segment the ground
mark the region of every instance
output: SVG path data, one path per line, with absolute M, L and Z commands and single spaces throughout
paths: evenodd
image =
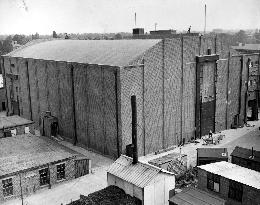
M 74 200 L 79 199 L 80 194 L 87 195 L 91 193 L 104 188 L 107 186 L 106 177 L 106 171 L 109 165 L 114 161 L 93 152 L 88 151 L 80 147 L 74 146 L 67 142 L 63 141 L 59 141 L 59 143 L 76 151 L 86 156 L 92 160 L 93 170 L 91 174 L 78 178 L 74 180 L 62 183 L 55 186 L 50 189 L 45 189 L 41 190 L 23 200 L 25 201 L 24 205 L 58 205 L 62 204 L 64 205 Z M 260 132 L 259 128 L 260 124 L 260 121 L 253 122 L 249 123 L 254 126 L 228 130 L 221 132 L 221 134 L 225 134 L 224 139 L 217 145 L 202 145 L 202 140 L 197 144 L 192 143 L 188 144 L 181 148 L 181 152 L 188 155 L 188 165 L 192 166 L 196 165 L 196 149 L 200 147 L 225 147 L 228 149 L 229 155 L 236 146 L 240 146 L 248 148 L 255 147 L 253 148 L 260 151 Z M 160 155 L 151 155 L 144 157 L 140 157 L 139 160 L 145 162 L 149 161 L 154 158 L 158 157 Z M 7 202 L 2 205 L 21 205 L 21 199 L 16 199 Z M 180 152 L 180 148 L 179 147 L 169 152 Z M 168 152 L 163 154 L 168 154 Z

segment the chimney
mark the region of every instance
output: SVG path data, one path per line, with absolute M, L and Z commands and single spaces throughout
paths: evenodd
M 137 115 L 136 100 L 136 96 L 131 96 L 131 100 L 132 116 L 132 138 L 133 154 L 133 164 L 136 164 L 138 162 L 138 158 L 137 143 Z
M 254 151 L 252 146 L 252 155 L 251 153 L 252 159 L 254 159 Z

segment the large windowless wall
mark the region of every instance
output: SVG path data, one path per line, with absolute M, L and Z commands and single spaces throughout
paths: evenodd
M 17 96 L 14 100 L 19 102 L 20 115 L 28 119 L 34 120 L 39 126 L 41 122 L 40 119 L 48 109 L 52 114 L 58 118 L 59 126 L 59 134 L 74 142 L 76 139 L 78 143 L 104 154 L 116 157 L 121 150 L 119 142 L 118 122 L 117 101 L 117 90 L 119 80 L 116 67 L 103 66 L 64 62 L 19 58 L 9 58 L 5 57 L 3 61 L 6 75 L 7 91 L 8 100 L 13 93 Z M 13 107 L 10 100 L 8 101 L 9 115 L 13 112 Z M 16 74 L 19 78 L 13 78 Z

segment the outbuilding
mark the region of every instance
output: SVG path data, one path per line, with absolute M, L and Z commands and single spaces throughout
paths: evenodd
M 248 56 L 237 56 L 229 55 L 229 45 L 222 38 L 205 36 L 186 36 L 178 35 L 174 38 L 166 39 L 96 40 L 55 40 L 39 42 L 33 42 L 6 55 L 1 58 L 1 66 L 5 80 L 4 84 L 7 90 L 7 115 L 18 113 L 23 117 L 36 122 L 36 126 L 41 126 L 40 120 L 46 111 L 50 111 L 53 117 L 57 117 L 59 134 L 67 139 L 108 156 L 117 157 L 126 152 L 126 146 L 131 144 L 131 115 L 130 96 L 136 95 L 137 99 L 138 143 L 138 155 L 144 155 L 185 143 L 192 138 L 199 138 L 211 131 L 219 131 L 243 124 L 246 120 L 247 99 L 253 100 L 257 96 L 253 95 L 248 99 L 247 93 L 248 87 L 244 82 L 248 80 Z M 255 54 L 254 61 L 259 58 Z
M 109 167 L 107 174 L 107 178 L 108 186 L 114 185 L 124 190 L 126 194 L 136 198 L 140 202 L 137 204 L 148 205 L 164 205 L 168 204 L 169 197 L 171 197 L 174 192 L 175 184 L 175 175 L 162 169 L 149 164 L 143 163 L 139 161 L 134 165 L 132 158 L 122 155 Z

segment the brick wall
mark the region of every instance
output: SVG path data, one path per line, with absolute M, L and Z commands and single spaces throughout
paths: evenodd
M 34 170 L 24 172 L 20 172 L 20 175 L 18 174 L 6 178 L 12 178 L 13 186 L 13 195 L 5 198 L 3 195 L 3 189 L 2 180 L 5 179 L 5 178 L 0 179 L 0 203 L 2 200 L 2 202 L 13 198 L 17 198 L 21 197 L 21 193 L 20 178 L 21 176 L 21 181 L 23 194 L 23 198 L 35 192 L 40 189 L 49 187 L 47 186 L 49 185 L 40 186 L 40 180 L 39 182 L 40 177 L 39 172 L 40 169 L 46 168 L 49 166 L 43 166 L 45 167 L 38 168 Z M 57 164 L 51 164 L 49 165 L 50 173 L 50 181 L 51 185 L 54 185 L 60 183 L 60 182 L 70 180 L 75 178 L 75 163 L 73 159 L 69 159 L 61 163 L 65 163 L 65 179 L 60 181 L 57 181 Z
M 207 171 L 206 171 L 202 169 L 198 168 L 198 188 L 202 190 L 206 191 L 214 195 L 216 195 L 226 200 L 226 204 L 229 205 L 242 205 L 240 204 L 247 205 L 256 205 L 260 204 L 260 190 L 258 190 L 249 186 L 245 185 L 243 185 L 243 192 L 242 203 L 240 202 L 235 201 L 229 198 L 228 199 L 229 187 L 229 179 L 222 177 L 220 177 L 220 192 L 218 193 L 215 192 L 207 189 Z

